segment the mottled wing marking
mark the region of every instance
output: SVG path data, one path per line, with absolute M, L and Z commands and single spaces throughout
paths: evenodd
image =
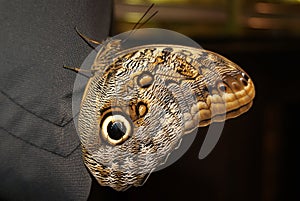
M 101 53 L 98 54 L 93 67 L 95 74 L 90 79 L 83 97 L 78 126 L 83 146 L 84 160 L 86 165 L 101 185 L 110 186 L 117 190 L 125 190 L 131 186 L 141 185 L 152 171 L 166 160 L 171 151 L 177 147 L 183 135 L 191 132 L 201 126 L 235 117 L 247 111 L 251 106 L 255 93 L 253 84 L 249 76 L 238 66 L 220 55 L 202 49 L 182 46 L 160 45 L 147 45 L 118 52 L 116 57 L 112 57 L 108 66 L 107 60 L 101 59 Z

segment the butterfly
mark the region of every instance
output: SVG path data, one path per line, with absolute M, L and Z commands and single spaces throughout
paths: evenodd
M 180 145 L 182 137 L 196 131 L 198 127 L 206 126 L 214 122 L 222 122 L 227 119 L 234 118 L 246 112 L 251 108 L 255 94 L 254 84 L 249 75 L 235 63 L 216 53 L 196 47 L 174 44 L 153 43 L 138 45 L 122 49 L 123 39 L 110 38 L 102 43 L 91 68 L 92 75 L 89 79 L 82 97 L 78 119 L 78 131 L 82 145 L 83 159 L 86 166 L 99 183 L 104 186 L 109 186 L 118 191 L 124 191 L 130 187 L 143 185 L 151 173 L 167 161 L 168 156 Z

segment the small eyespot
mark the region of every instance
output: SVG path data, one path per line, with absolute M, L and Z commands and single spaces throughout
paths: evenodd
M 227 88 L 227 86 L 222 82 L 221 81 L 218 85 L 218 90 L 221 92 L 226 92 Z
M 244 78 L 240 78 L 241 83 L 246 87 L 247 85 L 248 87 L 248 83 L 246 79 Z
M 104 119 L 100 128 L 101 134 L 102 132 L 102 137 L 107 140 L 110 144 L 114 145 L 118 145 L 126 141 L 132 132 L 132 124 L 131 124 L 129 119 L 124 115 L 126 114 L 119 113 L 115 113 L 117 114 L 109 113 L 111 114 L 105 117 L 107 118 Z
M 249 80 L 249 77 L 246 75 L 248 74 L 242 73 L 243 78 L 247 81 Z
M 154 78 L 151 72 L 147 71 L 144 71 L 146 72 L 142 72 L 138 77 L 137 80 L 137 84 L 142 88 L 147 88 L 152 85 L 152 84 L 154 80 Z
M 143 117 L 147 114 L 148 110 L 148 108 L 147 104 L 143 102 L 139 102 L 136 106 L 136 111 L 137 115 L 139 118 Z

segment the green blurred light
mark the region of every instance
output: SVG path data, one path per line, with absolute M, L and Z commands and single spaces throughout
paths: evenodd
M 143 14 L 144 13 L 136 12 L 127 12 L 124 16 L 124 20 L 127 22 L 131 23 L 135 23 L 138 22 L 138 21 L 141 17 Z
M 187 3 L 190 1 L 188 0 L 147 0 L 149 1 L 141 0 L 125 0 L 124 3 L 133 5 L 150 4 L 152 3 L 157 4 L 176 4 Z

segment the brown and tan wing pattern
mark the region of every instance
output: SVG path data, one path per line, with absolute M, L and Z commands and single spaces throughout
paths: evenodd
M 169 155 L 179 144 L 182 136 L 195 130 L 200 126 L 205 126 L 213 122 L 223 121 L 227 119 L 236 117 L 245 112 L 251 107 L 255 92 L 253 83 L 248 74 L 231 61 L 215 53 L 197 48 L 174 45 L 146 45 L 121 51 L 103 71 L 96 72 L 90 79 L 86 87 L 81 106 L 78 123 L 78 127 L 82 144 L 85 164 L 101 185 L 109 186 L 119 191 L 125 190 L 131 186 L 138 186 L 143 184 L 149 174 L 165 161 Z M 103 64 L 96 61 L 92 69 L 103 68 Z

